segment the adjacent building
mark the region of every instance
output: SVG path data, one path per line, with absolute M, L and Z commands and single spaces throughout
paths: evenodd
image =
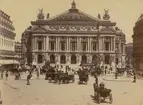
M 115 66 L 115 61 L 119 66 L 124 66 L 125 62 L 125 34 L 116 26 L 116 22 L 112 22 L 110 19 L 109 11 L 105 9 L 105 13 L 102 17 L 99 13 L 97 17 L 95 17 L 91 16 L 77 9 L 76 4 L 77 3 L 73 2 L 72 1 L 71 8 L 65 12 L 51 18 L 49 13 L 48 12 L 45 18 L 45 16 L 42 8 L 39 12 L 36 21 L 32 21 L 30 26 L 23 32 L 21 41 L 22 43 L 22 57 L 26 59 L 24 61 L 28 63 L 41 64 L 45 62 L 47 60 L 49 60 L 51 64 L 58 64 L 76 66 L 87 63 L 93 63 L 100 62 L 101 65 L 105 64 Z
M 134 30 L 133 28 L 134 33 L 132 37 L 133 37 L 133 53 L 134 67 L 137 72 L 138 73 L 143 75 L 143 13 L 139 18 L 135 25 Z
M 22 60 L 21 59 L 22 54 L 22 50 L 21 43 L 19 42 L 15 42 L 15 56 L 18 61 Z
M 13 62 L 14 56 L 14 50 L 15 42 L 14 42 L 16 34 L 14 33 L 15 27 L 14 29 L 13 23 L 10 18 L 11 17 L 4 12 L 5 11 L 0 10 L 0 65 L 5 64 L 9 64 Z
M 133 63 L 133 43 L 129 43 L 125 45 L 126 57 L 126 66 L 131 67 L 132 69 Z

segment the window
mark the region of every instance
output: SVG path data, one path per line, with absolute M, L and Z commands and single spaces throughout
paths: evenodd
M 116 43 L 116 48 L 119 49 L 119 45 L 120 44 Z
M 86 49 L 87 42 L 82 42 L 82 51 L 86 51 L 87 47 Z
M 66 56 L 65 55 L 61 55 L 60 59 L 60 63 L 63 64 L 67 63 L 66 62 Z
M 61 50 L 64 51 L 65 51 L 66 47 L 65 46 L 66 43 L 65 42 L 61 42 Z
M 105 42 L 105 50 L 108 51 L 109 51 L 109 42 Z
M 87 63 L 87 56 L 86 55 L 82 55 L 82 63 Z
M 50 42 L 50 46 L 51 50 L 55 50 L 55 42 Z
M 50 57 L 50 63 L 55 63 L 55 57 L 56 56 L 52 55 Z
M 42 50 L 42 41 L 39 41 L 38 44 L 38 50 Z
M 109 55 L 105 55 L 105 64 L 110 64 L 110 56 Z
M 42 56 L 43 55 L 38 55 L 38 63 L 42 63 L 42 58 L 43 60 Z
M 77 43 L 75 42 L 71 42 L 71 50 L 74 51 L 76 50 L 76 47 Z
M 97 50 L 96 43 L 97 42 L 93 42 L 92 45 L 93 49 L 92 47 L 93 51 L 95 51 Z
M 71 57 L 71 64 L 76 64 L 76 57 L 77 56 L 73 55 Z
M 118 64 L 118 58 L 116 58 L 116 64 Z

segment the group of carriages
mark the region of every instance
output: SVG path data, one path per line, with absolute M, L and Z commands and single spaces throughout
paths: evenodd
M 67 83 L 74 82 L 75 81 L 74 74 L 73 73 L 69 74 L 68 72 L 58 71 L 57 71 L 52 67 L 51 67 L 46 71 L 45 76 L 45 80 L 49 80 L 49 82 L 60 83 L 58 84 L 63 83 Z

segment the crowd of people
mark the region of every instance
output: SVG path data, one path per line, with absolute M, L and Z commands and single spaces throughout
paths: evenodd
M 73 75 L 71 74 L 76 74 L 77 72 L 77 68 L 76 71 L 75 69 L 70 67 L 71 66 L 55 65 L 54 67 L 50 66 L 50 64 L 48 63 L 42 66 L 38 65 L 30 65 L 32 66 L 26 65 L 16 65 L 14 68 L 15 71 L 9 70 L 1 71 L 1 79 L 4 79 L 4 76 L 7 81 L 9 74 L 8 72 L 13 72 L 13 73 L 15 76 L 15 80 L 17 80 L 21 79 L 21 73 L 23 72 L 27 73 L 25 72 L 28 72 L 27 79 L 27 84 L 29 84 L 29 81 L 32 76 L 32 74 L 34 71 L 37 75 L 37 79 L 39 79 L 40 74 L 46 73 L 49 70 L 53 70 L 55 72 L 61 71 L 61 72 L 70 74 Z M 101 74 L 102 75 L 106 75 L 112 73 L 113 73 L 113 69 L 110 65 L 110 67 L 104 66 L 100 66 L 86 67 L 80 66 L 79 68 L 78 66 L 78 70 L 83 70 L 83 69 L 91 73 L 93 73 L 93 76 L 96 72 L 96 75 Z M 133 75 L 134 77 L 134 81 L 132 82 L 136 82 L 136 75 L 134 71 Z M 118 72 L 115 72 L 115 79 L 118 76 Z M 98 82 L 97 77 L 98 76 L 96 76 L 95 77 Z

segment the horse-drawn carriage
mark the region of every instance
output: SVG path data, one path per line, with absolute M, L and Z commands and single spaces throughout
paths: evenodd
M 117 68 L 118 75 L 123 75 L 126 69 L 127 68 Z
M 60 85 L 61 81 L 63 83 L 69 83 L 70 81 L 74 82 L 75 81 L 74 74 L 68 74 L 67 72 L 65 73 L 61 71 L 55 71 L 54 68 L 48 68 L 50 69 L 46 72 L 45 79 L 45 80 L 49 80 L 50 83 L 52 80 L 56 83 L 58 82 Z
M 109 89 L 105 88 L 103 83 L 102 82 L 98 88 L 98 85 L 96 84 L 94 84 L 94 95 L 95 101 L 96 99 L 99 104 L 100 104 L 102 99 L 105 101 L 105 99 L 109 99 L 109 101 L 110 105 L 113 101 L 112 92 L 111 94 L 111 89 Z
M 92 76 L 96 75 L 94 74 L 101 75 L 103 71 L 100 67 L 94 67 L 96 68 L 92 68 L 90 73 L 91 73 Z
M 83 70 L 82 71 L 78 71 L 79 81 L 78 83 L 81 84 L 85 83 L 86 84 L 87 84 L 89 79 L 88 72 Z
M 60 85 L 61 81 L 63 83 L 69 83 L 70 81 L 74 82 L 75 81 L 74 74 L 73 75 L 69 75 L 68 73 L 59 72 L 61 73 L 58 73 L 57 79 Z

